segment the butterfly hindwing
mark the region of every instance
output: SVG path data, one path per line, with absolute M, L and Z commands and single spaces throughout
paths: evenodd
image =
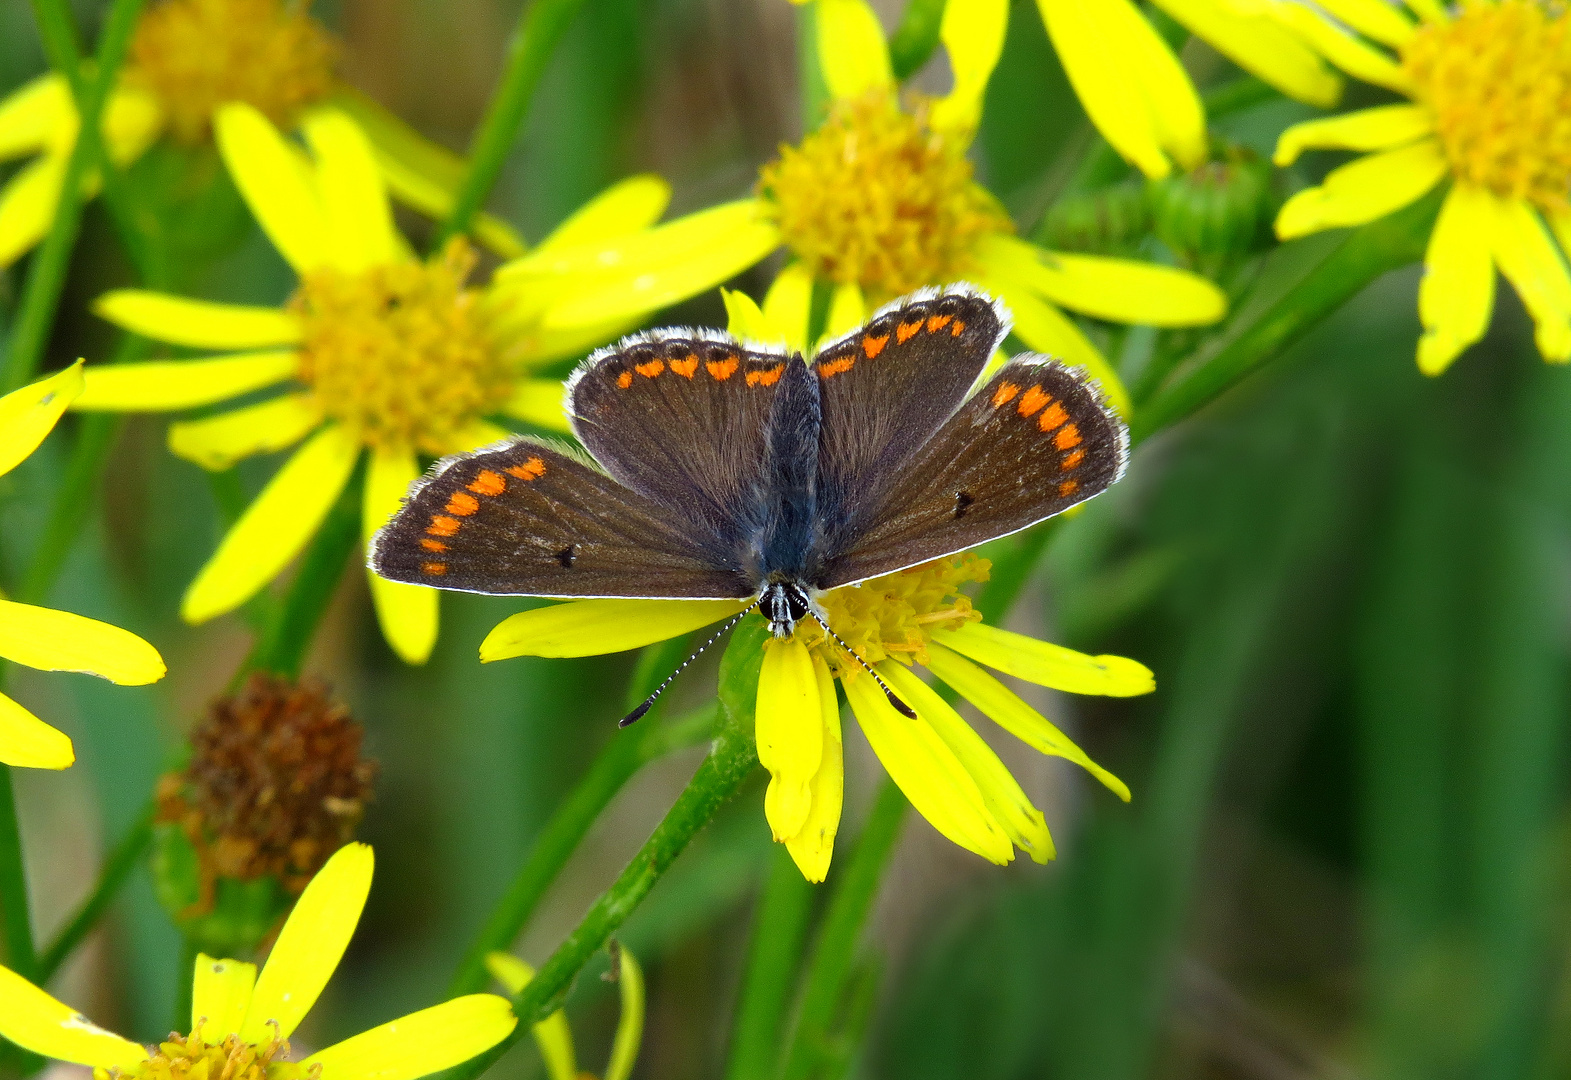
M 1082 372 L 1034 355 L 1010 361 L 943 426 L 900 470 L 900 478 L 881 502 L 869 526 L 842 552 L 830 553 L 819 587 L 833 588 L 954 553 L 1019 530 L 1058 513 L 1105 490 L 1121 475 L 1128 456 L 1126 428 Z
M 884 308 L 859 330 L 823 348 L 812 361 L 819 378 L 822 419 L 819 460 L 818 497 L 827 550 L 839 549 L 862 530 L 907 461 L 958 408 L 1008 329 L 1001 307 L 963 285 L 941 292 L 923 291 Z
M 374 537 L 370 564 L 377 573 L 392 580 L 473 592 L 568 597 L 732 598 L 749 594 L 747 583 L 716 563 L 712 553 L 662 507 L 560 450 L 530 439 L 519 440 L 442 461 L 413 489 L 399 513 Z

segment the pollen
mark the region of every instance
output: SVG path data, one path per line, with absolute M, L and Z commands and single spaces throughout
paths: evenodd
M 165 109 L 175 138 L 192 145 L 210 137 L 210 118 L 218 106 L 235 100 L 250 103 L 280 127 L 292 127 L 303 109 L 327 97 L 333 87 L 333 67 L 339 49 L 333 39 L 306 11 L 310 4 L 279 0 L 166 0 L 149 6 L 138 21 L 130 51 L 127 78 L 151 92 Z
M 903 111 L 888 93 L 879 90 L 864 97 L 838 102 L 824 124 L 795 147 L 782 147 L 779 158 L 762 168 L 757 190 L 772 209 L 786 243 L 819 279 L 860 285 L 869 302 L 876 304 L 931 283 L 964 277 L 971 268 L 971 252 L 982 235 L 1012 229 L 1007 213 L 973 180 L 973 169 L 961 146 L 928 127 L 925 106 L 918 102 L 914 112 Z
M 93 1069 L 94 1080 L 187 1080 L 281 1080 L 284 1076 L 314 1080 L 313 1073 L 320 1074 L 320 1065 L 305 1071 L 289 1063 L 290 1047 L 286 1040 L 276 1038 L 262 1044 L 243 1042 L 231 1033 L 221 1043 L 209 1043 L 202 1038 L 200 1023 L 187 1037 L 172 1032 L 167 1040 L 156 1045 L 150 1058 L 129 1070 L 110 1070 L 100 1067 Z
M 856 652 L 871 664 L 891 657 L 904 664 L 927 663 L 927 646 L 935 629 L 954 629 L 966 622 L 980 621 L 982 616 L 960 589 L 966 582 L 986 582 L 990 573 L 990 562 L 968 552 L 828 592 L 818 599 L 833 629 Z M 809 648 L 820 650 L 834 675 L 841 677 L 861 671 L 860 665 L 826 635 L 815 621 L 799 622 L 796 632 Z
M 306 274 L 290 306 L 304 323 L 300 379 L 310 387 L 326 415 L 339 421 L 369 446 L 420 450 L 435 456 L 450 452 L 463 429 L 479 417 L 497 410 L 513 388 L 513 373 L 492 342 L 478 308 L 479 292 L 464 285 L 475 259 L 471 248 L 459 238 L 429 263 L 410 261 L 381 265 L 353 274 L 327 268 Z
M 1506 197 L 1522 198 L 1548 211 L 1567 210 L 1571 181 L 1571 20 L 1563 3 L 1542 4 L 1531 0 L 1501 0 L 1497 3 L 1466 3 L 1448 23 L 1426 23 L 1402 49 L 1402 67 L 1416 86 L 1415 98 L 1430 109 L 1442 147 L 1455 176 Z

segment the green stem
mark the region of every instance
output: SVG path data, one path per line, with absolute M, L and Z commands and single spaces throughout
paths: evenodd
M 471 146 L 469 168 L 457 192 L 451 212 L 438 231 L 434 247 L 440 248 L 448 239 L 466 231 L 494 185 L 519 134 L 531 100 L 548 60 L 584 0 L 536 0 L 522 13 L 509 49 L 509 59 L 501 84 L 493 96 Z
M 27 885 L 12 776 L 13 769 L 9 766 L 0 766 L 0 931 L 4 936 L 6 965 L 26 980 L 34 981 L 37 969 Z
M 886 863 L 893 850 L 907 806 L 906 798 L 892 780 L 885 778 L 844 873 L 837 886 L 816 941 L 808 969 L 797 1026 L 782 1075 L 788 1080 L 799 1080 L 812 1074 L 824 1055 L 833 1053 L 834 1022 L 839 1014 L 846 984 L 852 972 L 862 927 L 870 909 Z
M 39 367 L 63 286 L 82 218 L 83 188 L 101 157 L 101 117 L 129 43 L 143 0 L 113 0 L 102 33 L 93 76 L 85 81 L 83 97 L 77 102 L 82 136 L 77 139 L 65 170 L 60 199 L 50 231 L 33 257 L 10 342 L 4 374 L 3 390 L 14 390 L 30 381 Z M 67 0 L 33 0 L 35 15 L 49 51 L 66 59 L 76 47 L 76 31 Z M 69 79 L 78 73 L 69 63 L 61 72 Z
M 1203 352 L 1181 378 L 1135 414 L 1131 427 L 1131 441 L 1135 443 L 1195 412 L 1272 358 L 1380 276 L 1421 258 L 1442 197 L 1438 191 L 1411 206 L 1355 230 L 1290 287 L 1267 310 L 1224 333 L 1210 353 Z
M 195 964 L 200 950 L 196 942 L 191 936 L 183 934 L 181 940 L 180 960 L 176 975 L 176 995 L 174 1000 L 171 1030 L 177 1032 L 190 1031 Z
M 156 807 L 151 801 L 105 861 L 93 891 L 43 952 L 37 963 L 36 980 L 40 985 L 48 982 L 63 963 L 90 933 L 151 844 Z
M 548 889 L 601 812 L 643 766 L 667 754 L 696 744 L 713 730 L 719 707 L 712 705 L 665 724 L 648 716 L 630 730 L 617 735 L 591 766 L 585 776 L 553 813 L 506 891 L 466 953 L 450 983 L 448 998 L 479 992 L 487 985 L 485 958 L 490 952 L 508 949 L 517 938 Z
M 901 22 L 888 42 L 891 65 L 895 79 L 903 81 L 924 65 L 934 52 L 940 40 L 940 31 L 947 0 L 908 0 Z
M 781 1060 L 781 1043 L 786 1011 L 791 1000 L 815 889 L 803 876 L 784 845 L 775 845 L 770 872 L 757 912 L 726 1073 L 726 1080 L 756 1080 L 777 1075 Z

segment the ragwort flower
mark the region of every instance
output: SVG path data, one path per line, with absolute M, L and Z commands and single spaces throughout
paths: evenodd
M 128 330 L 178 346 L 227 351 L 218 357 L 91 367 L 76 410 L 169 411 L 210 405 L 293 381 L 286 393 L 218 415 L 171 425 L 168 441 L 173 452 L 212 470 L 224 470 L 243 458 L 301 444 L 236 523 L 184 595 L 182 615 L 195 624 L 235 609 L 261 589 L 303 549 L 348 483 L 362 455 L 370 460 L 364 487 L 364 535 L 370 537 L 396 510 L 423 457 L 436 457 L 485 445 L 509 434 L 485 417 L 501 415 L 564 431 L 560 380 L 528 377 L 531 366 L 579 353 L 635 324 L 642 313 L 559 323 L 547 332 L 538 330 L 539 315 L 573 290 L 571 277 L 536 280 L 526 289 L 478 289 L 465 284 L 475 259 L 462 239 L 425 263 L 417 259 L 395 227 L 371 147 L 357 125 L 338 110 L 316 110 L 302 121 L 309 159 L 250 105 L 227 105 L 218 111 L 217 142 L 237 185 L 265 233 L 300 278 L 294 295 L 281 309 L 222 304 L 139 290 L 112 291 L 97 301 L 97 313 Z M 647 175 L 619 183 L 582 208 L 540 246 L 548 250 L 645 231 L 666 206 L 668 187 Z M 380 624 L 391 647 L 409 663 L 424 662 L 436 641 L 437 593 L 369 576 Z
M 1044 820 L 996 754 L 946 700 L 915 673 L 921 665 L 1001 727 L 1041 753 L 1067 758 L 1085 768 L 1126 801 L 1128 787 L 1092 761 L 1074 742 L 983 667 L 1069 693 L 1121 696 L 1146 694 L 1154 688 L 1151 672 L 1136 661 L 1116 656 L 1090 656 L 988 625 L 961 589 L 966 582 L 987 580 L 988 561 L 964 553 L 828 592 L 818 598 L 834 632 L 872 666 L 919 718 L 902 716 L 858 663 L 815 624 L 800 623 L 793 637 L 766 642 L 759 673 L 755 725 L 759 760 L 772 773 L 764 808 L 775 840 L 785 843 L 805 878 L 821 882 L 827 873 L 843 804 L 843 743 L 836 686 L 838 679 L 858 723 L 888 773 L 920 813 L 950 840 L 998 864 L 1011 862 L 1017 845 L 1038 863 L 1053 858 L 1054 848 Z M 699 629 L 747 607 L 749 600 L 584 600 L 566 602 L 516 614 L 495 627 L 480 647 L 483 662 L 521 655 L 560 657 L 594 655 L 635 648 Z
M 1564 5 L 1526 0 L 1473 0 L 1452 11 L 1434 0 L 1407 0 L 1406 8 L 1365 0 L 1320 4 L 1337 22 L 1303 4 L 1274 4 L 1276 16 L 1350 75 L 1409 97 L 1411 103 L 1386 105 L 1296 125 L 1282 132 L 1275 155 L 1278 165 L 1289 165 L 1307 148 L 1363 151 L 1366 155 L 1332 171 L 1322 184 L 1297 194 L 1283 206 L 1275 227 L 1284 240 L 1331 227 L 1362 225 L 1409 205 L 1443 183 L 1450 183 L 1428 243 L 1418 301 L 1423 330 L 1416 357 L 1425 374 L 1439 374 L 1486 332 L 1492 312 L 1497 267 L 1516 290 L 1535 321 L 1538 348 L 1548 362 L 1571 361 L 1571 283 L 1563 258 L 1571 249 L 1571 22 Z
M 644 974 L 632 954 L 613 940 L 611 976 L 620 988 L 621 1013 L 613 1039 L 611 1055 L 602 1080 L 628 1080 L 636 1061 L 642 1037 L 645 1013 Z M 559 1009 L 544 1020 L 534 1024 L 532 1032 L 551 1080 L 593 1080 L 593 1074 L 578 1071 L 572 1034 L 564 1011 Z M 492 952 L 486 958 L 487 970 L 514 998 L 533 980 L 535 972 L 527 963 L 508 953 Z
M 556 318 L 582 318 L 585 312 L 665 305 L 739 271 L 783 245 L 791 256 L 744 335 L 807 350 L 810 301 L 815 280 L 833 286 L 827 333 L 834 335 L 860 324 L 880 304 L 921 287 L 968 279 L 1007 302 L 1015 314 L 1014 332 L 1028 347 L 1089 369 L 1121 412 L 1127 398 L 1109 363 L 1058 306 L 1106 320 L 1162 326 L 1190 326 L 1214 322 L 1225 313 L 1225 296 L 1207 280 L 1184 271 L 1132 260 L 1048 251 L 1019 238 L 998 200 L 976 182 L 966 155 L 979 121 L 985 88 L 1002 49 L 1007 17 L 1005 0 L 948 5 L 940 30 L 956 79 L 951 94 L 902 109 L 882 28 L 863 0 L 817 0 L 817 51 L 833 101 L 825 123 L 762 169 L 756 196 L 679 219 L 634 241 L 608 244 L 578 258 L 597 260 L 603 276 L 559 309 Z M 581 268 L 565 260 L 533 255 L 499 270 L 498 278 L 521 278 Z
M 62 611 L 0 599 L 0 658 L 37 669 L 75 671 L 98 675 L 121 685 L 143 685 L 162 678 L 167 668 L 156 649 L 138 636 L 109 624 Z M 39 446 L 84 385 L 80 361 L 69 368 L 0 398 L 0 476 L 10 471 Z M 71 740 L 8 697 L 0 693 L 0 764 L 55 769 L 65 769 L 75 761 Z
M 185 146 L 208 142 L 217 110 L 232 101 L 250 104 L 280 127 L 291 128 L 313 107 L 332 100 L 355 113 L 372 135 L 379 167 L 392 195 L 416 209 L 436 217 L 448 213 L 461 167 L 453 154 L 428 142 L 370 100 L 339 84 L 333 73 L 338 44 L 307 11 L 309 4 L 284 0 L 160 0 L 149 5 L 138 20 L 123 73 L 106 104 L 102 122 L 103 146 L 116 167 L 130 165 L 164 134 Z M 56 72 L 29 81 L 0 102 L 0 160 L 33 157 L 0 191 L 0 267 L 5 267 L 41 240 L 53 218 L 80 123 L 67 79 Z M 482 214 L 474 226 L 475 237 L 510 258 L 524 250 L 513 231 L 495 219 Z
M 504 1039 L 517 1023 L 507 999 L 486 993 L 459 997 L 364 1032 L 294 1063 L 287 1040 L 315 1003 L 336 968 L 357 925 L 369 891 L 373 867 L 371 848 L 351 843 L 332 857 L 304 892 L 283 927 L 260 974 L 252 963 L 198 955 L 194 968 L 190 1031 L 147 1048 L 103 1029 L 10 970 L 0 966 L 0 1036 L 45 1057 L 92 1067 L 96 1080 L 201 1080 L 209 1076 L 235 1080 L 414 1080 L 464 1062 Z

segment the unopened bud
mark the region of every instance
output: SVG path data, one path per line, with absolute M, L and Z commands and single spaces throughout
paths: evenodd
M 1223 274 L 1244 257 L 1262 248 L 1270 241 L 1270 225 L 1279 204 L 1270 163 L 1243 146 L 1214 139 L 1209 160 L 1194 170 L 1149 183 L 1147 197 L 1154 231 L 1184 266 L 1212 276 Z
M 1137 183 L 1123 183 L 1091 193 L 1061 198 L 1051 206 L 1043 218 L 1037 237 L 1045 247 L 1060 251 L 1112 256 L 1130 256 L 1135 254 L 1149 227 L 1149 214 L 1142 188 Z

